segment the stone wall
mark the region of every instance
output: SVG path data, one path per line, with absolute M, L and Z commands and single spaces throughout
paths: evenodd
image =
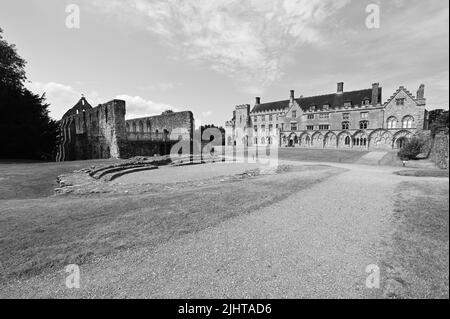
M 59 124 L 59 137 L 57 161 L 115 158 L 129 158 L 135 156 L 149 156 L 169 154 L 171 147 L 180 140 L 190 140 L 193 135 L 194 125 L 193 115 L 191 111 L 172 113 L 168 113 L 161 115 L 125 121 L 125 101 L 119 100 L 114 100 L 93 108 L 83 108 L 75 107 L 68 111 Z
M 120 149 L 126 139 L 125 126 L 125 102 L 121 100 L 113 100 L 102 105 L 66 116 L 60 121 L 59 132 L 60 130 L 57 161 L 77 160 L 111 158 L 121 158 Z
M 431 151 L 430 158 L 432 161 L 436 163 L 437 167 L 441 168 L 442 169 L 448 169 L 449 167 L 449 135 L 444 133 L 440 133 L 435 136 L 432 149 Z

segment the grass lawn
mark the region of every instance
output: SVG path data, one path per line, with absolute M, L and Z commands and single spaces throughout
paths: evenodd
M 403 176 L 427 177 L 449 177 L 449 172 L 448 170 L 434 169 L 432 170 L 406 170 L 395 172 L 395 174 Z
M 236 181 L 228 181 L 204 187 L 188 187 L 175 190 L 168 188 L 166 192 L 120 195 L 96 194 L 82 197 L 74 196 L 46 196 L 50 191 L 49 182 L 63 170 L 81 167 L 79 163 L 73 163 L 64 167 L 54 164 L 47 167 L 37 166 L 22 166 L 27 173 L 22 175 L 17 171 L 17 176 L 32 176 L 32 185 L 22 197 L 11 199 L 13 194 L 4 187 L 0 192 L 2 198 L 10 198 L 0 200 L 0 258 L 3 268 L 5 280 L 16 277 L 25 278 L 69 263 L 84 264 L 94 257 L 108 255 L 121 250 L 142 247 L 152 248 L 171 239 L 215 225 L 225 220 L 277 202 L 293 193 L 319 182 L 344 170 L 322 166 L 306 166 L 293 169 L 290 173 L 254 177 Z M 21 189 L 20 183 L 8 179 L 16 189 Z M 169 187 L 171 183 L 161 184 L 162 188 Z
M 281 160 L 304 161 L 327 162 L 349 163 L 353 163 L 357 162 L 360 158 L 370 152 L 366 151 L 346 150 L 324 149 L 314 149 L 292 148 L 285 148 L 279 148 L 279 157 Z
M 56 179 L 58 175 L 71 172 L 75 170 L 87 167 L 91 165 L 98 165 L 105 163 L 113 162 L 115 160 L 92 160 L 84 161 L 62 162 L 58 163 L 52 162 L 27 162 L 13 163 L 2 160 L 0 163 L 0 200 L 11 199 L 40 198 L 40 197 L 52 195 L 57 186 Z
M 449 193 L 448 178 L 442 181 L 424 181 L 404 182 L 400 184 L 395 195 L 395 209 L 393 222 L 395 229 L 384 262 L 387 272 L 387 283 L 385 289 L 385 297 L 396 298 L 449 298 Z

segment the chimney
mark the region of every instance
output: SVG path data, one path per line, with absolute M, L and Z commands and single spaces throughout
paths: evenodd
M 338 83 L 337 84 L 337 93 L 343 93 L 344 82 L 340 82 Z
M 425 88 L 424 84 L 421 84 L 419 87 L 418 91 L 417 92 L 417 97 L 415 97 L 419 100 L 424 100 L 424 88 Z
M 260 97 L 256 97 L 256 103 L 254 104 L 259 105 L 260 104 L 261 98 Z
M 379 83 L 373 83 L 372 86 L 372 104 L 374 107 L 379 103 L 381 103 L 378 98 L 379 96 Z
M 294 98 L 295 92 L 294 90 L 290 90 L 290 102 L 293 103 L 294 102 Z

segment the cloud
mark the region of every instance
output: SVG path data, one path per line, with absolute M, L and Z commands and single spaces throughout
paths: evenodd
M 40 95 L 45 93 L 46 99 L 50 106 L 49 105 L 50 116 L 58 121 L 63 116 L 65 112 L 76 104 L 81 97 L 82 92 L 78 91 L 71 86 L 59 83 L 51 82 L 46 83 L 38 82 L 29 82 L 25 85 L 30 91 Z M 86 94 L 85 95 L 87 99 L 92 106 L 96 106 L 100 103 L 100 99 L 98 95 L 95 91 L 93 91 Z
M 164 111 L 169 110 L 178 111 L 178 109 L 172 106 L 167 104 L 154 102 L 150 100 L 147 100 L 139 96 L 130 96 L 125 94 L 116 96 L 116 99 L 124 100 L 126 103 L 126 118 L 129 119 L 134 118 L 145 117 L 154 115 L 158 115 Z
M 49 109 L 51 117 L 58 120 L 63 116 L 65 112 L 75 105 L 81 97 L 82 93 L 71 86 L 59 83 L 51 82 L 47 83 L 37 82 L 30 82 L 26 84 L 28 89 L 37 94 L 43 94 L 45 93 L 47 101 L 50 104 Z M 120 99 L 126 101 L 126 118 L 134 118 L 148 116 L 157 115 L 169 109 L 175 111 L 179 110 L 170 105 L 151 101 L 139 96 L 132 96 L 124 94 L 116 95 L 115 99 Z M 100 97 L 98 93 L 94 91 L 91 92 L 86 92 L 84 95 L 88 101 L 93 107 L 113 99 Z
M 323 29 L 332 30 L 334 26 L 328 18 L 348 4 L 351 0 L 251 0 L 247 1 L 233 0 L 212 1 L 208 0 L 189 0 L 185 1 L 165 0 L 131 0 L 126 2 L 117 0 L 95 0 L 94 6 L 114 16 L 120 21 L 146 30 L 159 37 L 162 42 L 174 49 L 180 59 L 187 59 L 208 65 L 212 69 L 233 78 L 244 91 L 260 91 L 281 78 L 285 66 L 291 59 L 292 49 L 304 45 L 322 45 L 326 40 Z

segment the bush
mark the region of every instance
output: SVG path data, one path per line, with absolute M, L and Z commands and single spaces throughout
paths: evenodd
M 425 145 L 425 141 L 416 137 L 413 137 L 405 143 L 399 152 L 398 155 L 401 159 L 405 159 L 409 160 L 413 159 L 417 159 L 417 156 L 422 153 L 422 151 Z

